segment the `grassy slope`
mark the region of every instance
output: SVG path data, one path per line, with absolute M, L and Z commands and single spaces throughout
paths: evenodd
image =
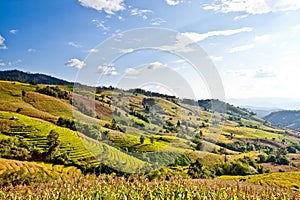
M 91 145 L 94 145 L 93 151 L 98 151 L 98 154 L 101 153 L 101 149 L 104 144 L 99 144 L 95 145 L 95 142 L 91 142 L 91 140 L 87 140 L 78 136 L 78 133 L 68 129 L 56 126 L 56 125 L 38 119 L 34 119 L 30 117 L 19 114 L 0 111 L 0 119 L 10 121 L 12 120 L 8 120 L 13 116 L 17 116 L 19 120 L 15 120 L 15 126 L 22 127 L 27 127 L 27 132 L 15 130 L 9 132 L 9 136 L 12 137 L 15 135 L 23 136 L 26 140 L 36 144 L 38 147 L 43 148 L 47 147 L 46 142 L 46 137 L 51 130 L 55 130 L 59 135 L 59 139 L 61 142 L 60 151 L 66 151 L 69 155 L 72 160 L 90 163 L 100 162 L 98 160 L 94 161 L 94 157 L 91 149 Z M 117 162 L 124 158 L 125 161 L 127 161 L 128 165 L 124 165 L 125 169 L 138 168 L 142 167 L 145 163 L 133 157 L 127 155 L 114 148 L 110 147 L 106 149 L 106 153 L 108 153 L 111 162 Z
M 45 146 L 45 136 L 53 129 L 57 130 L 61 134 L 62 148 L 71 153 L 71 158 L 77 160 L 90 160 L 104 151 L 103 146 L 107 146 L 106 150 L 115 161 L 124 160 L 127 168 L 133 165 L 137 167 L 141 167 L 146 163 L 126 154 L 111 146 L 100 144 L 89 139 L 80 140 L 77 133 L 54 125 L 44 121 L 55 122 L 59 116 L 70 118 L 72 117 L 72 107 L 68 101 L 59 99 L 34 92 L 36 87 L 28 84 L 15 82 L 0 81 L 0 110 L 15 112 L 18 108 L 22 108 L 20 115 L 13 113 L 1 112 L 1 118 L 7 119 L 14 115 L 19 116 L 21 125 L 34 127 L 31 132 L 42 138 L 39 142 L 37 139 L 27 138 L 34 142 L 38 142 L 40 146 Z M 138 151 L 154 151 L 161 150 L 165 151 L 190 152 L 189 148 L 192 138 L 187 136 L 186 138 L 178 138 L 164 134 L 155 135 L 162 127 L 144 121 L 134 116 L 125 117 L 126 112 L 125 107 L 129 105 L 142 114 L 146 114 L 141 103 L 146 96 L 140 94 L 136 95 L 125 93 L 125 97 L 118 100 L 119 92 L 113 92 L 108 90 L 96 95 L 101 101 L 96 101 L 96 111 L 102 120 L 98 120 L 85 115 L 76 110 L 74 112 L 79 116 L 80 120 L 88 122 L 99 123 L 103 130 L 110 130 L 109 137 L 113 144 L 128 148 L 134 148 Z M 222 129 L 215 128 L 211 126 L 208 128 L 201 128 L 205 137 L 214 140 L 205 142 L 205 145 L 219 149 L 219 146 L 214 146 L 215 142 L 231 143 L 237 140 L 244 140 L 260 138 L 270 141 L 275 138 L 278 143 L 283 137 L 282 135 L 283 131 L 267 127 L 263 125 L 261 120 L 247 114 L 246 111 L 237 111 L 246 115 L 240 116 L 243 124 L 250 126 L 255 126 L 258 128 L 239 126 L 235 120 L 226 120 Z M 221 114 L 208 112 L 196 106 L 185 104 L 179 101 L 178 104 L 161 98 L 155 97 L 155 102 L 163 109 L 160 115 L 165 120 L 175 124 L 179 121 L 187 122 L 187 129 L 191 132 L 196 132 L 200 130 L 198 126 L 203 123 L 211 125 L 215 119 L 220 119 L 227 116 Z M 106 129 L 102 127 L 106 124 L 110 124 L 111 115 L 111 111 L 117 108 L 121 113 L 120 119 L 125 119 L 128 123 L 141 122 L 146 126 L 145 130 L 134 128 L 130 125 L 124 126 L 127 130 L 125 134 L 118 131 Z M 193 161 L 200 156 L 205 164 L 205 160 L 215 160 L 213 161 L 223 160 L 223 156 L 217 154 L 209 153 L 203 159 L 203 152 L 193 151 L 193 153 L 186 153 Z M 241 157 L 238 153 L 227 149 L 226 151 L 233 154 L 231 157 L 233 159 Z M 144 144 L 140 144 L 139 139 L 140 135 L 144 135 L 146 139 Z M 149 136 L 155 136 L 155 144 L 151 144 Z M 93 155 L 86 150 L 86 146 L 95 148 L 90 149 Z M 109 107 L 109 102 L 113 97 L 115 102 Z M 155 131 L 149 135 L 148 129 L 155 129 Z M 286 136 L 287 141 L 296 139 Z M 26 91 L 25 97 L 22 97 L 22 90 Z M 229 138 L 231 132 L 234 136 L 233 140 Z M 29 117 L 39 118 L 46 121 L 37 120 Z M 247 154 L 256 157 L 257 153 Z M 60 88 L 70 89 L 63 86 Z

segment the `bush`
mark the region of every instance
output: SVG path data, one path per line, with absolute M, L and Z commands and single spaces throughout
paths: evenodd
M 215 176 L 214 173 L 214 171 L 209 170 L 207 167 L 203 166 L 203 165 L 199 159 L 196 162 L 191 164 L 188 170 L 188 175 L 192 178 L 210 178 Z

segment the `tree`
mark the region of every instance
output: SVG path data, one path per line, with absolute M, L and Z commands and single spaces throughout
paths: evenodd
M 205 167 L 203 165 L 199 159 L 197 159 L 196 162 L 192 163 L 189 168 L 188 171 L 188 175 L 192 177 L 193 178 L 205 178 L 214 177 L 214 174 L 209 170 Z
M 279 158 L 282 156 L 288 155 L 287 154 L 288 152 L 286 148 L 285 147 L 281 147 L 279 148 L 278 148 L 276 153 L 276 157 Z
M 177 127 L 181 127 L 179 126 L 181 125 L 179 119 L 177 122 Z
M 196 150 L 200 151 L 202 148 L 202 142 L 200 142 L 202 141 L 198 142 L 196 146 Z
M 46 143 L 49 145 L 49 149 L 48 150 L 47 155 L 51 160 L 55 158 L 56 155 L 60 145 L 59 136 L 59 135 L 55 130 L 51 130 L 48 136 L 47 137 L 48 142 Z
M 146 137 L 142 136 L 140 138 L 140 143 L 143 144 L 145 140 L 145 138 Z
M 152 145 L 154 142 L 154 138 L 152 137 L 150 137 L 150 141 Z
M 112 120 L 111 129 L 116 130 L 117 130 L 117 124 L 114 118 Z
M 296 148 L 289 146 L 288 145 L 287 150 L 289 153 L 295 153 L 297 152 L 296 149 Z
M 203 131 L 201 129 L 199 133 L 202 138 L 203 136 Z

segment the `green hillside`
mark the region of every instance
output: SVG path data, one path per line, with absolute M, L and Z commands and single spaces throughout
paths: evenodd
M 31 84 L 12 81 L 0 81 L 0 138 L 1 156 L 0 164 L 12 160 L 29 163 L 35 162 L 68 167 L 75 167 L 85 173 L 115 173 L 119 175 L 127 175 L 133 173 L 142 173 L 151 179 L 155 177 L 165 177 L 176 174 L 183 176 L 195 178 L 211 178 L 224 175 L 246 175 L 261 174 L 272 171 L 299 171 L 300 157 L 296 156 L 300 148 L 298 133 L 275 128 L 251 112 L 217 100 L 208 100 L 194 101 L 142 90 L 138 89 L 126 91 L 114 88 L 100 87 L 96 88 L 81 86 L 79 92 L 74 93 L 71 86 L 66 85 Z M 2 173 L 10 167 L 2 167 Z

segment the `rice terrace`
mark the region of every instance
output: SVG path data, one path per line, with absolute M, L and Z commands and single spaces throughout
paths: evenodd
M 0 28 L 0 199 L 6 200 L 73 199 L 157 200 L 240 199 L 300 200 L 300 97 L 298 93 L 300 53 L 299 1 L 281 0 L 226 0 L 218 1 L 158 0 L 154 2 L 122 0 L 27 1 L 5 0 L 0 2 L 0 12 L 3 19 Z

